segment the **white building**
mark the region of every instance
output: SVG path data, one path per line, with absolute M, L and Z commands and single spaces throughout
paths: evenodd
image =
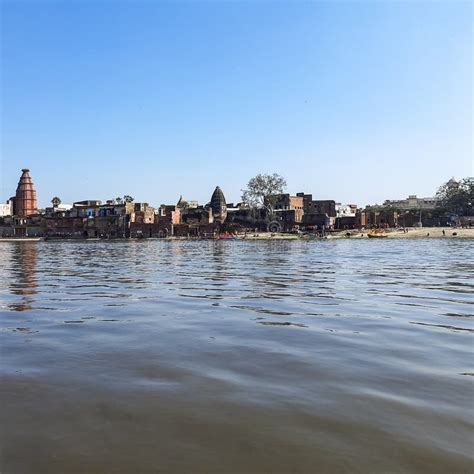
M 73 207 L 73 205 L 69 204 L 64 204 L 62 203 L 57 206 L 54 207 L 54 211 L 57 212 L 65 212 L 71 210 Z
M 353 204 L 346 204 L 336 203 L 335 208 L 336 212 L 336 216 L 339 218 L 344 217 L 355 217 L 357 209 L 357 205 Z
M 13 205 L 12 201 L 9 200 L 5 202 L 7 203 L 0 203 L 0 217 L 11 216 L 13 213 Z

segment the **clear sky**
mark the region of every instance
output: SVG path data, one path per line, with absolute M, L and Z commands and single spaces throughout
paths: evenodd
M 176 202 L 180 195 L 207 203 L 215 186 L 220 185 L 229 201 L 238 201 L 248 179 L 260 172 L 279 173 L 287 178 L 289 192 L 305 191 L 320 199 L 328 198 L 362 205 L 416 194 L 429 197 L 447 178 L 473 176 L 472 114 L 473 46 L 473 9 L 471 2 L 357 1 L 346 2 L 213 2 L 17 1 L 1 0 L 1 132 L 0 201 L 13 195 L 23 166 L 30 168 L 41 207 L 57 194 L 66 203 L 84 199 L 107 199 L 127 194 L 153 205 Z

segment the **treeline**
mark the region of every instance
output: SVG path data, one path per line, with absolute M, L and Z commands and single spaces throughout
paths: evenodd
M 436 211 L 443 214 L 453 214 L 461 217 L 474 215 L 473 207 L 474 199 L 474 178 L 469 177 L 458 181 L 451 179 L 440 187 L 435 197 L 438 199 Z

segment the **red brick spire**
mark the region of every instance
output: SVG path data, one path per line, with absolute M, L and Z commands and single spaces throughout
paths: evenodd
M 31 178 L 29 174 L 29 169 L 22 169 L 22 174 L 17 187 L 14 205 L 14 214 L 18 216 L 28 216 L 37 213 L 37 207 L 36 192 Z

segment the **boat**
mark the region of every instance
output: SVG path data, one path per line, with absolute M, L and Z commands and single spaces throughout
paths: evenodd
M 232 239 L 236 237 L 232 234 L 228 232 L 220 232 L 218 236 L 219 239 Z
M 388 237 L 388 234 L 383 230 L 372 230 L 374 231 L 369 231 L 367 235 L 370 238 L 384 238 Z

